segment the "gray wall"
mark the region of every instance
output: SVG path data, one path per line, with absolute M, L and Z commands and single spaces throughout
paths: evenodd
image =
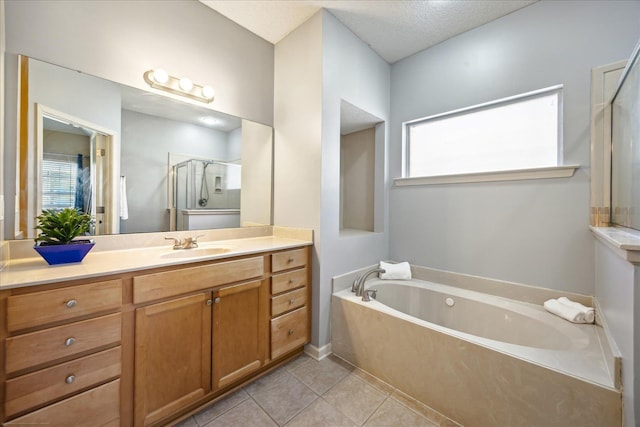
M 491 183 L 398 187 L 390 187 L 390 257 L 425 266 L 591 295 L 594 293 L 593 240 L 589 232 L 590 68 L 628 58 L 640 34 L 640 2 L 542 1 L 525 8 L 394 64 L 391 73 L 391 115 L 390 174 L 392 178 L 401 177 L 401 122 L 558 84 L 564 84 L 564 158 L 566 164 L 581 164 L 580 168 L 572 178 Z
M 128 219 L 120 221 L 120 233 L 169 231 L 169 227 L 167 170 L 168 170 L 168 153 L 220 160 L 228 160 L 228 137 L 227 133 L 188 123 L 175 121 L 122 109 L 121 175 L 126 177 L 127 185 Z
M 383 123 L 376 128 L 375 152 L 374 203 L 374 232 L 355 235 L 340 235 L 340 121 L 342 100 L 386 122 L 389 120 L 390 66 L 362 41 L 327 11 L 323 11 L 322 94 L 322 179 L 321 200 L 322 212 L 320 233 L 323 242 L 321 272 L 319 287 L 319 334 L 318 347 L 330 342 L 329 312 L 332 287 L 332 277 L 370 265 L 388 257 L 388 218 L 385 211 L 387 204 L 385 188 L 386 175 L 386 144 L 389 128 Z
M 376 139 L 376 166 L 379 171 L 375 184 L 375 219 L 378 232 L 349 238 L 340 236 L 339 229 L 340 157 L 340 104 L 342 99 L 384 120 L 389 117 L 389 65 L 385 62 L 327 11 L 321 11 L 277 44 L 275 50 L 276 75 L 275 86 L 274 221 L 278 225 L 310 228 L 314 230 L 313 277 L 313 311 L 312 344 L 320 349 L 330 342 L 329 314 L 332 277 L 374 263 L 386 257 L 388 237 L 386 227 L 384 186 L 385 172 L 385 138 Z M 384 136 L 386 127 L 379 133 Z

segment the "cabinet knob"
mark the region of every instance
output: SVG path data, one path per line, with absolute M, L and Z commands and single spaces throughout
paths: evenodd
M 211 306 L 212 305 L 212 301 L 211 299 L 207 299 L 206 304 L 207 306 Z
M 288 335 L 293 335 L 294 333 L 294 329 L 290 329 L 288 332 Z
M 294 262 L 294 258 L 292 257 L 291 257 L 286 261 L 289 263 L 290 263 Z
M 214 302 L 215 304 L 219 304 L 221 302 L 221 298 L 220 297 L 216 297 L 218 298 L 215 298 Z
M 71 299 L 65 303 L 65 306 L 68 308 L 72 308 L 76 306 L 77 304 L 77 300 L 73 299 Z
M 293 284 L 294 282 L 294 280 L 293 279 L 289 279 L 289 284 Z
M 70 346 L 75 343 L 76 339 L 74 337 L 70 337 L 65 340 L 65 346 L 69 347 Z
M 65 383 L 70 384 L 72 384 L 75 380 L 75 375 L 71 374 L 72 375 L 68 375 L 65 379 Z
M 293 298 L 289 300 L 289 304 L 292 305 L 293 305 L 295 301 Z

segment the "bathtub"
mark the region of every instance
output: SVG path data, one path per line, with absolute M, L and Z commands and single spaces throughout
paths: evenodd
M 542 306 L 422 280 L 396 281 L 373 279 L 366 282 L 366 289 L 377 289 L 376 298 L 364 303 L 347 289 L 333 294 L 331 303 L 332 349 L 336 355 L 367 371 L 466 427 L 513 426 L 571 426 L 618 427 L 622 426 L 621 393 L 616 387 L 609 353 L 604 346 L 599 325 L 575 325 L 545 311 Z

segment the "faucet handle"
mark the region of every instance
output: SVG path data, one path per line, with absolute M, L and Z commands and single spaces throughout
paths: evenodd
M 198 247 L 198 238 L 203 237 L 205 236 L 203 235 L 198 235 L 198 236 L 190 238 L 188 238 L 186 239 L 191 241 L 191 246 L 194 247 Z

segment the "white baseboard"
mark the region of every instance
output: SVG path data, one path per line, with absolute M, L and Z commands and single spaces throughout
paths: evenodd
M 305 345 L 304 350 L 305 353 L 314 359 L 319 361 L 329 356 L 332 352 L 332 347 L 331 343 L 319 348 L 311 344 Z

